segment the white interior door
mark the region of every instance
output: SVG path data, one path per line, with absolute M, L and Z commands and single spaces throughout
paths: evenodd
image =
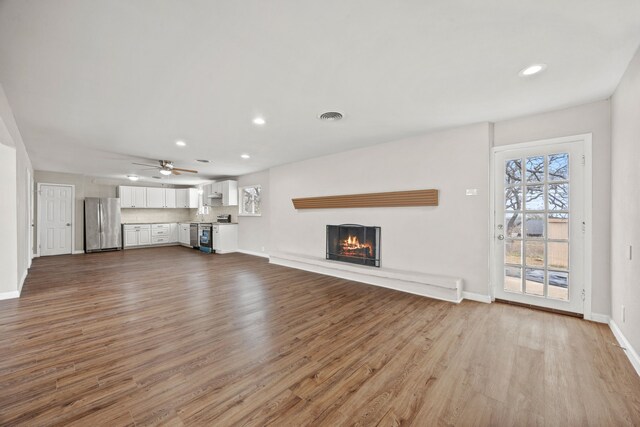
M 494 227 L 494 297 L 500 299 L 582 314 L 584 310 L 585 250 L 584 227 L 585 215 L 585 186 L 584 141 L 571 142 L 510 148 L 495 148 L 494 165 L 495 222 Z
M 72 254 L 72 241 L 73 191 L 73 186 L 43 184 L 40 187 L 40 220 L 39 224 L 40 244 L 40 253 L 42 256 L 66 254 Z

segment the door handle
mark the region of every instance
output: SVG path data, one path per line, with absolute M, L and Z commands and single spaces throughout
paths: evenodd
M 501 234 L 497 236 L 498 240 L 504 240 L 504 235 Z
M 66 226 L 71 226 L 71 223 L 67 223 Z

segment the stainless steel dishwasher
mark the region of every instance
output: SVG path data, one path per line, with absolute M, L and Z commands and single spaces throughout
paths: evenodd
M 199 248 L 199 228 L 197 223 L 191 223 L 190 226 L 190 246 L 193 248 Z

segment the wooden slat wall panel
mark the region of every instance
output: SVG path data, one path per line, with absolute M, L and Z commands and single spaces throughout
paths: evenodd
M 438 206 L 438 190 L 432 189 L 426 189 L 424 190 L 400 191 L 395 192 L 373 193 L 331 196 L 300 198 L 291 199 L 295 208 L 296 209 L 349 208 L 388 207 Z

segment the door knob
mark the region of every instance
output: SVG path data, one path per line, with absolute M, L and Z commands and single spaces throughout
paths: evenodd
M 504 229 L 503 228 L 503 226 L 504 225 L 501 224 L 497 225 L 497 228 L 500 230 Z
M 504 240 L 504 236 L 501 234 L 497 236 L 498 240 Z
M 67 223 L 66 226 L 71 226 L 71 223 Z

